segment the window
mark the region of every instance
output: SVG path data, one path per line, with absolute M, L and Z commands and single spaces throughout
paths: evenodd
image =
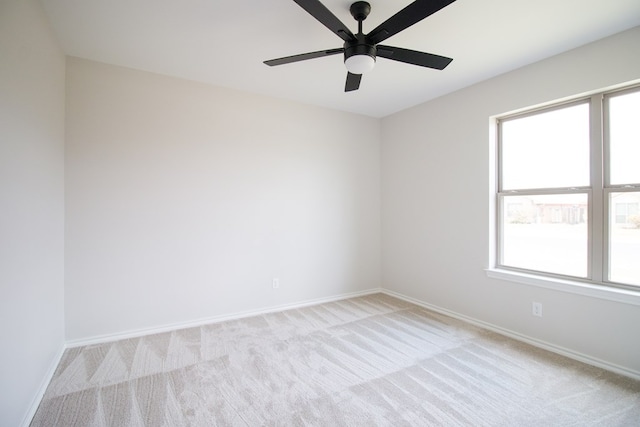
M 612 92 L 596 94 L 587 98 L 503 117 L 497 120 L 498 151 L 496 229 L 496 267 L 523 272 L 588 282 L 594 284 L 640 289 L 640 86 Z

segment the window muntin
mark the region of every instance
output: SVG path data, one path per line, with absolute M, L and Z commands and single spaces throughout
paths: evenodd
M 526 112 L 498 119 L 497 223 L 496 266 L 513 270 L 635 289 L 640 287 L 640 259 L 640 129 L 640 86 L 610 93 L 596 94 L 587 99 Z

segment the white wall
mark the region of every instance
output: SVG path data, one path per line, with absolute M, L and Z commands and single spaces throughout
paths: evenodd
M 484 269 L 488 267 L 489 227 L 489 158 L 489 116 L 640 78 L 640 27 L 492 79 L 386 118 L 382 120 L 383 287 L 451 311 L 616 365 L 640 374 L 640 307 L 487 278 Z M 534 318 L 531 314 L 531 301 L 543 302 L 544 318 Z
M 66 230 L 66 294 L 67 340 L 119 333 L 371 289 L 380 286 L 380 123 L 376 119 L 281 101 L 134 70 L 69 57 L 67 64 Z M 272 277 L 280 278 L 280 290 L 272 289 Z
M 34 0 L 2 0 L 0 6 L 0 426 L 16 426 L 28 420 L 37 403 L 52 367 L 57 362 L 64 343 L 63 289 L 64 213 L 64 58 L 51 33 L 39 3 Z

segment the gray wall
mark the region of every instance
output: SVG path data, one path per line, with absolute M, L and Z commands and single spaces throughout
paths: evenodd
M 3 0 L 0 4 L 0 397 L 0 426 L 17 426 L 29 418 L 60 355 L 64 341 L 63 289 L 64 211 L 64 87 L 65 60 L 52 35 L 40 6 L 35 0 Z
M 69 57 L 67 64 L 66 216 L 66 328 L 68 340 L 116 334 L 378 288 L 380 279 L 380 127 L 377 119 L 291 103 L 187 81 Z M 272 289 L 273 277 L 280 278 L 280 289 Z
M 640 78 L 640 28 L 636 28 L 486 81 L 386 118 L 382 120 L 383 287 L 438 307 L 559 348 L 565 348 L 576 355 L 604 361 L 640 376 L 640 343 L 637 327 L 640 323 L 640 306 L 488 278 L 484 270 L 489 267 L 490 191 L 490 116 L 618 84 Z M 544 318 L 536 318 L 531 315 L 531 301 L 543 302 Z

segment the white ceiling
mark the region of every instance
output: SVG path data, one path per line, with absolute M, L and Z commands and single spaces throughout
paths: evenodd
M 359 91 L 344 93 L 345 71 L 342 54 L 274 67 L 263 65 L 263 60 L 343 46 L 341 40 L 291 0 L 40 0 L 65 52 L 69 55 L 297 101 L 377 117 L 382 117 L 505 72 L 624 30 L 640 25 L 640 0 L 459 0 L 406 30 L 386 40 L 384 44 L 433 53 L 455 58 L 447 69 L 438 71 L 379 58 L 374 70 L 364 76 Z M 411 2 L 411 0 L 369 0 L 373 10 L 363 25 L 366 33 Z M 324 4 L 355 33 L 358 25 L 348 12 L 352 0 L 323 0 Z

